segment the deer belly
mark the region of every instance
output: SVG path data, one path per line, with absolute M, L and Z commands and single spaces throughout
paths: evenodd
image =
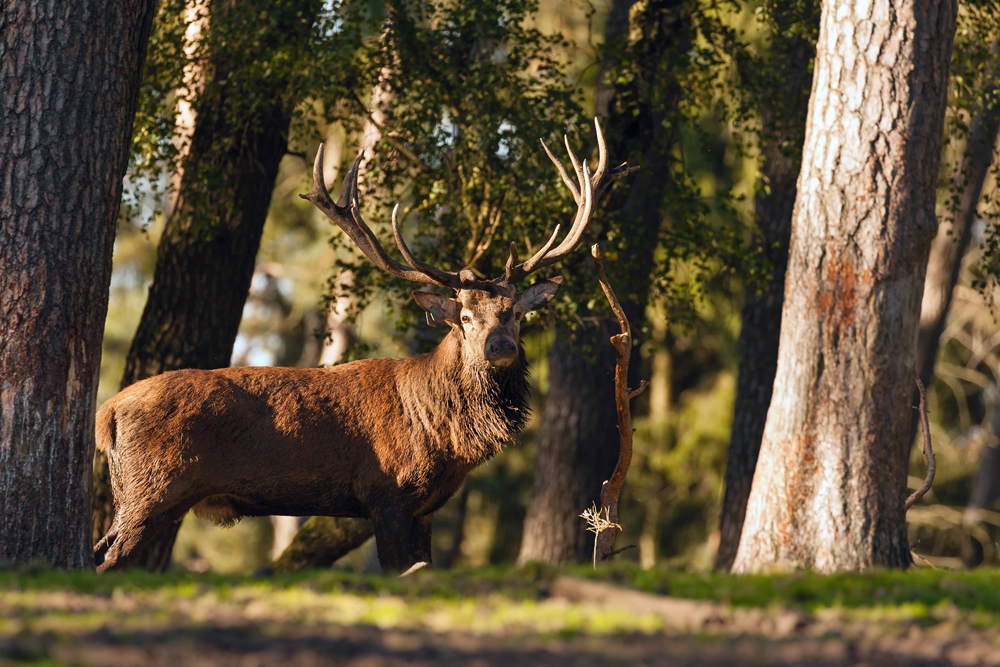
M 272 493 L 258 491 L 252 494 L 228 493 L 212 495 L 202 499 L 192 509 L 198 517 L 211 521 L 221 526 L 232 526 L 243 517 L 272 515 L 309 516 L 368 517 L 368 512 L 350 489 L 331 486 L 318 492 L 307 489 L 282 488 Z

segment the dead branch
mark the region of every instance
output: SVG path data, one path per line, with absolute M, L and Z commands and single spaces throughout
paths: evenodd
M 600 284 L 618 320 L 622 333 L 612 336 L 610 340 L 616 351 L 615 391 L 620 439 L 619 458 L 611 478 L 603 483 L 601 494 L 601 507 L 599 512 L 611 526 L 617 526 L 619 496 L 632 458 L 633 432 L 629 401 L 643 391 L 648 385 L 644 380 L 636 390 L 630 390 L 627 385 L 627 376 L 632 344 L 630 325 L 605 273 L 600 245 L 596 244 L 591 248 L 598 273 Z M 599 530 L 595 536 L 594 567 L 598 560 L 607 560 L 613 551 L 617 528 L 611 527 L 605 530 Z
M 924 482 L 905 502 L 904 511 L 908 511 L 912 506 L 922 498 L 931 487 L 936 473 L 936 460 L 932 449 L 926 403 L 926 392 L 922 383 L 918 378 L 917 383 L 920 398 L 919 403 L 920 421 L 924 438 L 923 454 L 927 462 L 927 473 Z

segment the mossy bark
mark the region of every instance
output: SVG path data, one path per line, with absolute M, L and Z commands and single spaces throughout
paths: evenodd
M 280 572 L 293 572 L 305 569 L 329 567 L 373 536 L 374 532 L 371 522 L 367 519 L 341 518 L 314 516 L 305 522 L 296 534 L 292 542 L 274 563 L 273 568 Z

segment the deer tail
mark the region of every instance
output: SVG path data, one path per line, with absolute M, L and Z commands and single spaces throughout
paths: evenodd
M 96 416 L 95 431 L 97 449 L 106 452 L 110 455 L 115 448 L 115 443 L 117 432 L 117 426 L 113 407 L 108 406 L 98 411 Z
M 112 494 L 117 508 L 121 496 L 123 485 L 123 477 L 120 459 L 120 453 L 117 441 L 117 422 L 113 404 L 109 401 L 97 412 L 95 424 L 96 447 L 107 454 Z

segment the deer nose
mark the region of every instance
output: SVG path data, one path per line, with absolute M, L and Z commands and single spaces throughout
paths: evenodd
M 486 358 L 492 365 L 503 367 L 508 366 L 516 360 L 517 356 L 517 345 L 510 339 L 501 338 L 490 341 L 486 347 Z
M 509 340 L 499 340 L 491 343 L 490 348 L 491 354 L 500 355 L 507 353 L 512 353 L 516 351 L 516 348 L 513 342 Z

